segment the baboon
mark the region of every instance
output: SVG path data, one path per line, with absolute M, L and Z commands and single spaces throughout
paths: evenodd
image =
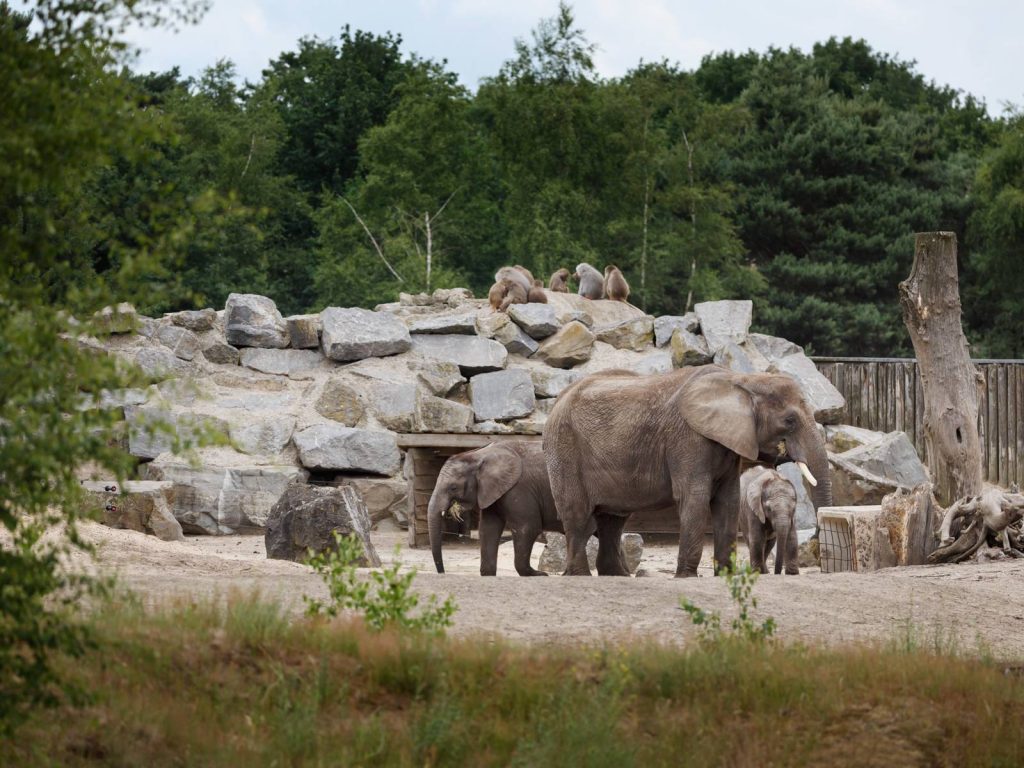
M 605 298 L 618 301 L 627 302 L 630 292 L 629 286 L 621 271 L 614 265 L 606 265 L 603 287 Z
M 521 265 L 515 265 L 513 268 L 519 271 L 525 275 L 530 280 L 531 286 L 535 278 L 530 270 L 525 267 Z
M 488 296 L 489 302 L 493 309 L 500 311 L 506 311 L 509 305 L 516 303 L 527 303 L 527 292 L 519 283 L 509 279 L 503 279 L 497 281 L 491 288 Z
M 495 283 L 499 283 L 503 280 L 509 280 L 519 285 L 523 288 L 524 295 L 528 293 L 533 284 L 533 278 L 525 268 L 519 267 L 502 266 L 495 274 Z
M 561 268 L 551 275 L 549 283 L 548 290 L 555 292 L 561 292 L 568 293 L 567 281 L 570 276 L 569 271 L 565 268 Z
M 586 263 L 579 263 L 576 268 L 575 277 L 579 284 L 578 295 L 582 296 L 589 299 L 601 299 L 603 296 L 603 290 L 604 280 L 602 275 L 597 269 Z
M 528 302 L 533 303 L 547 303 L 548 300 L 543 287 L 542 281 L 538 279 L 534 279 L 533 284 L 528 294 Z

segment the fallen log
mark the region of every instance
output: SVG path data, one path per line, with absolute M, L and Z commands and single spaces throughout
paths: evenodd
M 1024 558 L 1024 532 L 1021 527 L 1024 516 L 1024 495 L 991 487 L 980 495 L 958 499 L 944 513 L 939 534 L 940 546 L 928 556 L 928 563 L 950 563 L 963 562 L 979 554 L 983 546 L 988 545 L 985 555 L 990 558 L 999 554 L 989 551 L 998 548 L 1004 557 Z

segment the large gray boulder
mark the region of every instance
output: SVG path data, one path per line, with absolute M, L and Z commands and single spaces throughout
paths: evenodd
M 188 363 L 179 358 L 166 347 L 147 347 L 137 350 L 132 357 L 132 360 L 145 376 L 153 380 L 166 378 L 179 375 L 189 370 Z
M 792 354 L 803 354 L 803 348 L 796 344 L 783 338 L 757 333 L 749 333 L 745 342 L 756 349 L 766 358 L 770 361 L 777 361 Z
M 557 333 L 547 339 L 542 343 L 535 356 L 549 365 L 560 368 L 569 368 L 587 361 L 591 355 L 596 337 L 588 328 L 578 321 L 572 321 L 563 326 Z M 619 304 L 622 302 L 609 302 Z
M 315 349 L 320 347 L 321 320 L 319 314 L 294 315 L 285 319 L 290 341 L 290 346 L 295 349 Z
M 880 504 L 883 496 L 901 489 L 909 490 L 928 479 L 927 471 L 906 434 L 902 432 L 893 432 L 884 435 L 881 439 L 838 454 L 829 453 L 834 504 L 839 506 Z
M 322 346 L 326 356 L 340 362 L 354 361 L 370 357 L 380 357 L 399 354 L 409 350 L 411 346 L 409 331 L 401 321 L 392 315 L 359 308 L 346 308 L 330 307 L 321 312 L 322 332 Z
M 530 357 L 537 351 L 540 345 L 504 313 L 496 312 L 490 315 L 484 315 L 479 318 L 477 323 L 478 333 L 484 337 L 493 339 L 504 346 L 509 353 Z
M 184 539 L 181 526 L 172 514 L 172 507 L 174 495 L 174 484 L 170 482 L 148 481 L 131 481 L 119 486 L 115 480 L 101 481 L 88 481 L 81 483 L 86 491 L 94 498 L 101 510 L 101 522 L 111 528 L 132 530 L 151 535 L 165 541 L 179 541 Z
M 468 406 L 449 400 L 431 395 L 423 395 L 419 398 L 416 423 L 418 431 L 428 433 L 465 433 L 471 430 L 474 420 L 473 409 Z
M 825 376 L 819 372 L 814 363 L 802 353 L 794 353 L 775 360 L 772 367 L 779 372 L 789 375 L 796 380 L 814 414 L 815 420 L 823 424 L 840 423 L 845 412 L 846 403 L 844 398 Z
M 228 365 L 238 365 L 240 360 L 240 353 L 238 349 L 226 343 L 214 340 L 209 342 L 203 347 L 202 352 L 207 361 L 215 364 Z
M 169 314 L 167 316 L 174 325 L 182 327 L 196 333 L 207 331 L 213 329 L 217 318 L 217 314 L 215 310 L 211 308 L 205 308 L 200 310 L 187 310 Z
M 607 343 L 618 349 L 629 349 L 635 351 L 642 351 L 651 346 L 654 340 L 654 318 L 649 316 L 642 316 L 621 321 L 611 325 L 595 327 L 594 330 L 597 340 Z
M 138 458 L 153 459 L 162 454 L 172 451 L 176 441 L 187 443 L 195 442 L 202 434 L 218 434 L 226 436 L 230 433 L 228 421 L 216 417 L 171 409 L 157 403 L 125 407 L 125 417 L 127 424 L 129 453 Z
M 417 405 L 418 388 L 416 384 L 411 382 L 390 382 L 375 380 L 371 386 L 366 388 L 371 404 L 371 411 L 379 423 L 387 429 L 399 432 L 413 432 Z
M 529 336 L 533 339 L 541 340 L 548 337 L 555 333 L 561 325 L 557 319 L 555 310 L 550 304 L 533 302 L 524 304 L 513 304 L 508 309 L 508 317 Z
M 267 297 L 253 294 L 243 294 L 231 293 L 228 298 L 225 307 L 225 336 L 228 343 L 237 347 L 286 348 L 290 341 L 286 324 L 275 303 Z
M 179 359 L 191 361 L 200 350 L 200 342 L 196 334 L 185 328 L 174 325 L 161 325 L 155 334 L 157 340 L 172 351 Z
M 535 404 L 534 388 L 529 372 L 523 369 L 511 369 L 503 371 L 476 375 L 470 379 L 468 389 L 473 410 L 477 421 L 514 419 L 526 416 L 534 410 Z
M 392 520 L 400 527 L 408 527 L 408 480 L 401 478 L 360 477 L 346 477 L 339 485 L 353 487 L 362 499 L 367 510 L 372 527 L 386 520 Z
M 349 427 L 354 427 L 362 420 L 365 412 L 365 406 L 363 398 L 359 391 L 348 382 L 337 379 L 328 379 L 324 384 L 319 396 L 314 403 L 314 408 L 320 415 Z
M 529 369 L 536 396 L 543 398 L 555 398 L 563 391 L 584 376 L 584 372 L 577 370 L 554 369 L 546 366 Z
M 494 340 L 463 335 L 447 334 L 432 335 L 418 334 L 412 338 L 412 348 L 420 357 L 456 364 L 463 375 L 470 376 L 479 373 L 503 369 L 507 363 L 508 353 L 504 346 Z
M 712 355 L 704 338 L 682 328 L 676 328 L 673 332 L 670 342 L 673 366 L 677 367 L 705 365 L 712 361 Z
M 317 351 L 302 349 L 272 349 L 252 347 L 240 350 L 240 364 L 246 367 L 264 373 L 286 376 L 317 369 L 323 365 L 325 361 L 323 356 Z
M 695 305 L 694 310 L 699 322 L 702 334 L 712 355 L 729 342 L 740 343 L 747 337 L 752 320 L 752 302 L 748 300 L 727 300 L 723 301 L 702 302 Z
M 249 415 L 232 423 L 229 428 L 229 433 L 232 444 L 243 454 L 273 456 L 281 452 L 289 442 L 296 426 L 296 417 L 287 414 L 277 415 L 268 415 L 260 413 Z
M 405 321 L 410 333 L 437 334 L 476 334 L 476 320 L 477 312 L 471 309 L 459 311 L 455 313 L 447 312 L 425 315 L 408 317 Z
M 324 487 L 296 484 L 288 487 L 270 511 L 265 534 L 267 558 L 303 562 L 307 560 L 311 549 L 315 555 L 337 548 L 335 534 L 356 536 L 362 544 L 363 553 L 358 565 L 365 567 L 379 567 L 381 563 L 369 537 L 371 522 L 365 505 L 356 489 L 350 486 Z
M 699 322 L 694 312 L 690 312 L 682 316 L 662 316 L 655 318 L 654 323 L 655 342 L 658 347 L 666 346 L 670 342 L 675 329 L 681 329 L 695 335 L 699 333 Z
M 417 382 L 430 394 L 439 397 L 443 397 L 447 395 L 458 385 L 466 382 L 459 369 L 454 363 L 441 361 L 417 361 L 409 362 L 409 370 L 415 374 Z
M 255 464 L 252 459 L 224 449 L 204 449 L 200 454 L 200 464 L 194 467 L 186 459 L 166 454 L 145 466 L 146 479 L 169 481 L 174 484 L 172 511 L 185 533 L 196 534 L 225 535 L 257 531 L 265 526 L 271 508 L 291 482 L 305 480 L 308 475 L 301 467 L 279 464 Z
M 401 457 L 394 434 L 390 432 L 345 427 L 334 423 L 322 423 L 297 431 L 293 436 L 301 464 L 308 469 L 355 470 L 390 476 L 395 474 L 401 466 Z
M 639 359 L 629 363 L 626 368 L 635 372 L 641 375 L 648 375 L 671 372 L 675 366 L 674 365 L 671 353 L 662 351 L 644 355 Z

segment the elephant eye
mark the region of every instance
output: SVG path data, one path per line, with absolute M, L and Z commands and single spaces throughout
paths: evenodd
M 795 427 L 797 422 L 796 416 L 791 413 L 785 417 L 784 422 L 787 428 L 791 429 Z

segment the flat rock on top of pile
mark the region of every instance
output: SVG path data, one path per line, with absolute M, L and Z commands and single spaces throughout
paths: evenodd
M 558 317 L 575 312 L 580 312 L 590 319 L 590 323 L 583 323 L 595 327 L 612 326 L 624 321 L 646 315 L 643 311 L 636 307 L 624 302 L 601 299 L 591 300 L 575 294 L 554 292 L 546 292 L 550 305 Z
M 419 356 L 456 364 L 464 375 L 503 369 L 507 363 L 508 351 L 499 342 L 484 338 L 451 334 L 417 334 L 412 340 L 412 348 Z
M 710 352 L 714 354 L 729 342 L 740 343 L 747 337 L 752 320 L 752 300 L 724 300 L 722 301 L 700 302 L 693 307 L 699 322 L 702 334 L 707 342 Z
M 399 354 L 410 349 L 411 343 L 409 331 L 403 322 L 391 314 L 358 308 L 328 307 L 321 313 L 322 333 L 322 347 L 326 356 L 340 362 L 354 361 L 369 357 L 379 357 Z
M 275 303 L 270 298 L 254 294 L 246 294 L 230 293 L 225 306 L 225 327 L 226 341 L 233 346 L 284 348 L 290 344 L 287 326 Z
M 561 326 L 557 318 L 555 307 L 545 303 L 512 304 L 508 309 L 508 316 L 527 334 L 534 339 L 543 339 L 555 333 Z

